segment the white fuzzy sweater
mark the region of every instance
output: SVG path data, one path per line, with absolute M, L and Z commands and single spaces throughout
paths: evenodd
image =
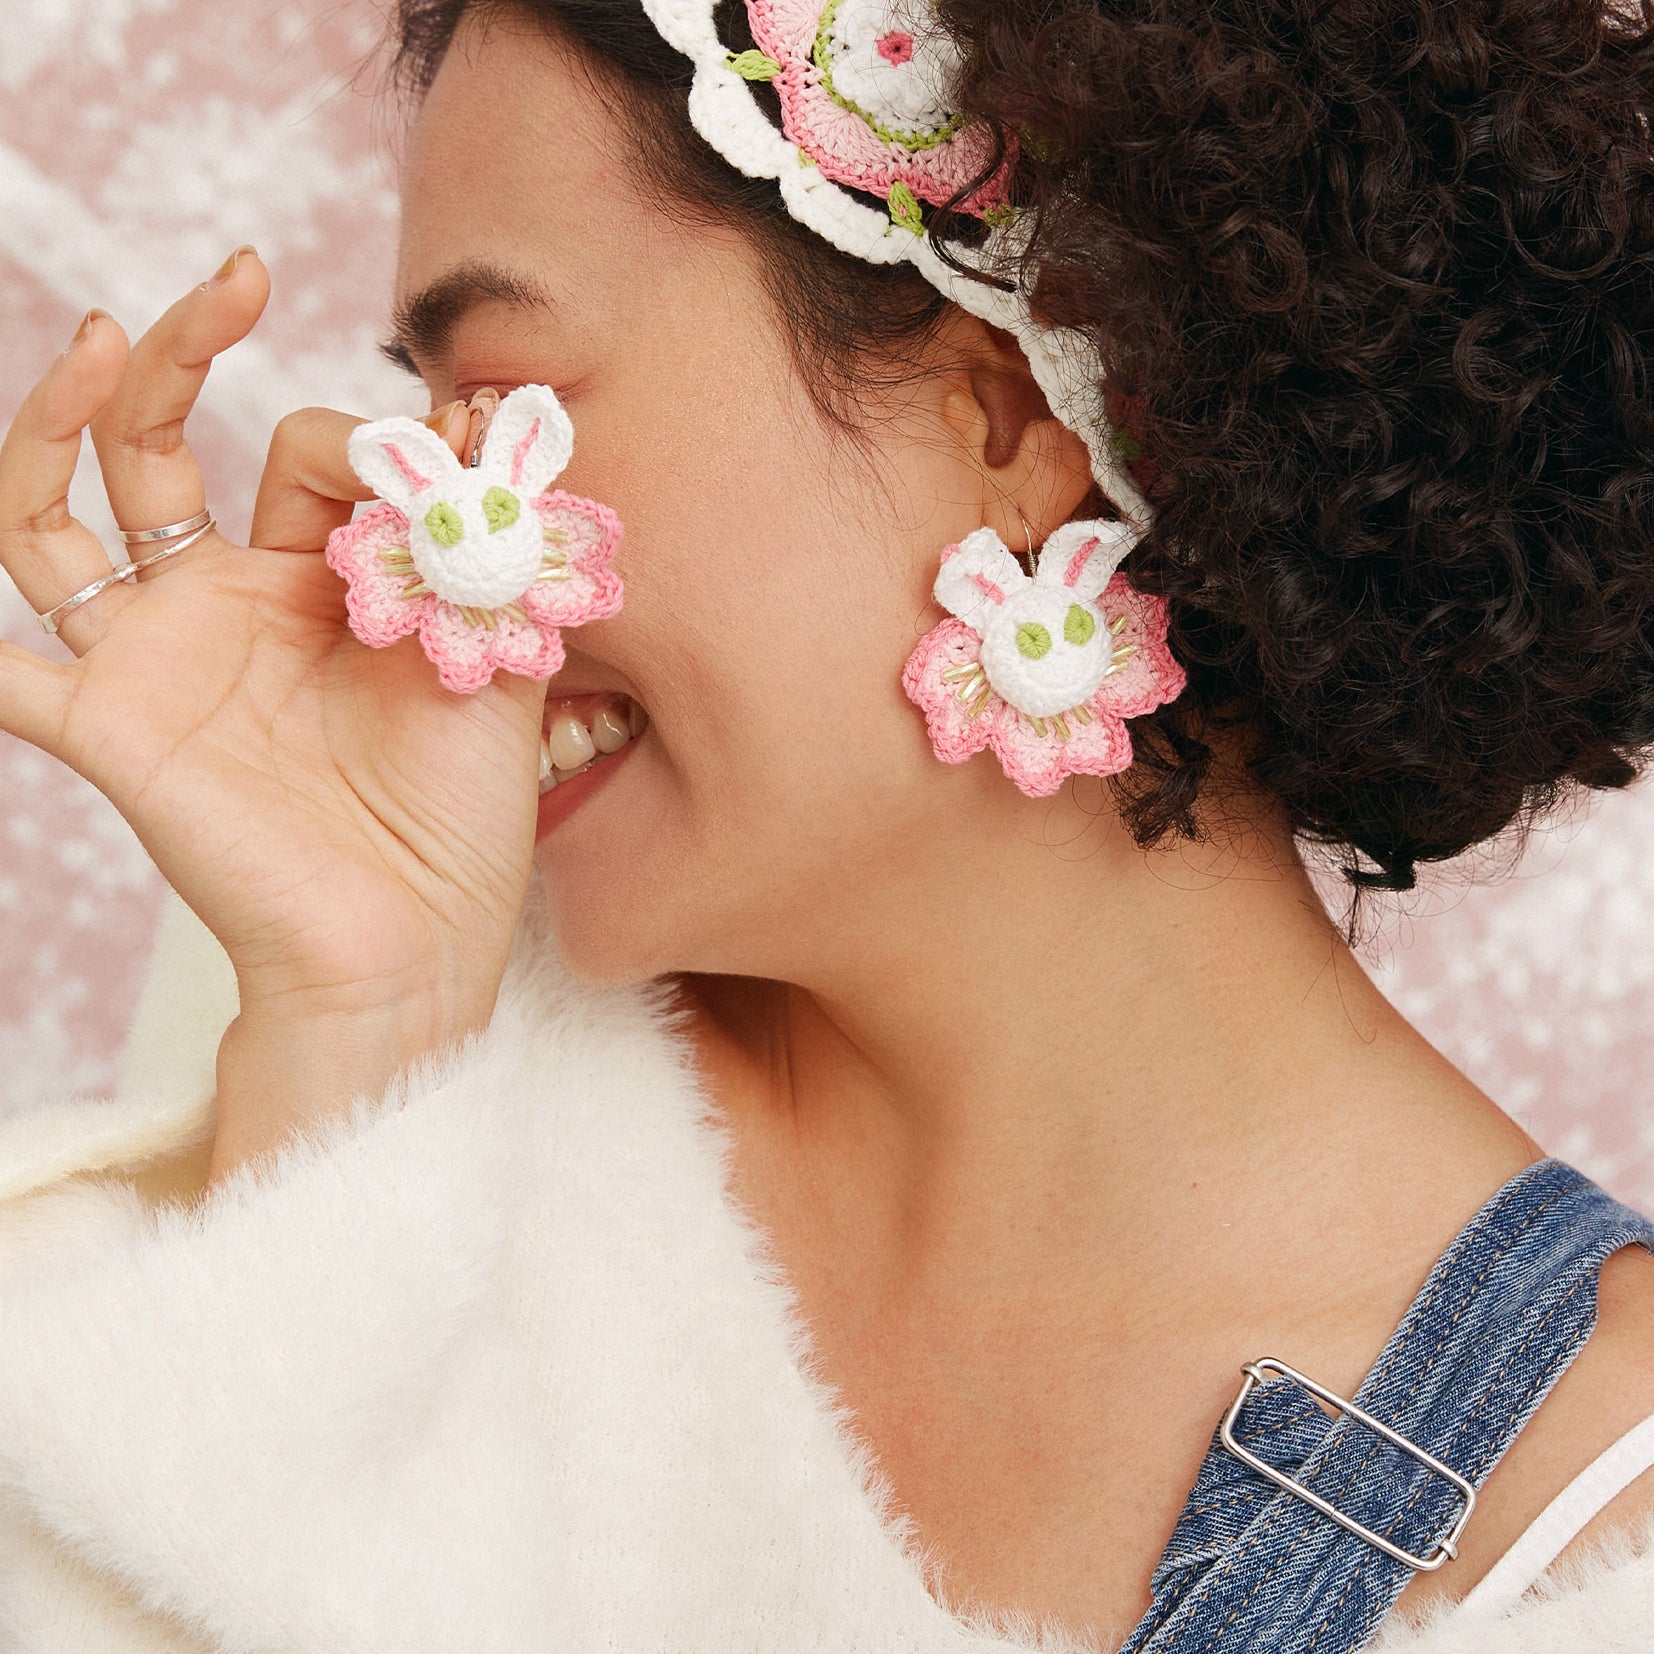
M 146 1187 L 165 1156 L 210 1134 L 212 1051 L 234 1003 L 221 955 L 176 912 L 169 960 L 152 983 L 123 1097 L 44 1107 L 0 1130 L 0 1648 L 8 1654 L 743 1654 L 1001 1654 L 1082 1646 L 1026 1624 L 968 1623 L 946 1611 L 844 1416 L 814 1377 L 789 1293 L 724 1187 L 725 1143 L 663 985 L 598 991 L 571 980 L 536 920 L 526 921 L 494 1025 L 462 1051 L 189 1209 Z M 1391 1623 L 1383 1645 L 1417 1654 L 1547 1654 L 1654 1649 L 1654 1547 L 1604 1558 L 1588 1574 L 1494 1622 L 1454 1615 L 1417 1631 Z

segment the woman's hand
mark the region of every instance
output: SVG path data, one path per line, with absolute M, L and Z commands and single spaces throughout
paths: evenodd
M 165 877 L 217 936 L 238 972 L 242 1015 L 230 1041 L 248 1075 L 303 1044 L 344 1049 L 339 1079 L 349 1093 L 386 1080 L 397 1065 L 487 1022 L 530 874 L 537 798 L 537 747 L 545 684 L 504 675 L 472 697 L 445 692 L 416 642 L 370 651 L 345 627 L 344 585 L 320 556 L 328 535 L 366 494 L 345 461 L 349 416 L 311 409 L 277 430 L 247 549 L 213 536 L 64 616 L 60 634 L 77 659 L 61 664 L 0 643 L 0 728 L 37 745 L 90 779 L 126 817 Z M 109 570 L 109 552 L 68 514 L 67 493 L 89 423 L 117 522 L 135 530 L 185 520 L 206 505 L 205 486 L 182 429 L 214 357 L 250 332 L 270 295 L 267 272 L 247 249 L 225 275 L 188 293 L 132 348 L 115 320 L 98 314 L 30 392 L 0 450 L 0 564 L 42 613 Z M 315 1116 L 309 1083 L 305 1098 L 274 1106 L 220 1094 L 220 1141 L 234 1139 L 233 1159 L 281 1138 L 285 1114 Z M 227 1118 L 232 1102 L 268 1118 Z M 450 441 L 465 442 L 466 422 L 454 416 Z

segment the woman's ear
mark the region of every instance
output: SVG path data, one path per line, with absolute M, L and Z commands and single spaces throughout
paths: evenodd
M 969 449 L 983 476 L 985 525 L 995 528 L 1009 546 L 1022 544 L 1024 521 L 1039 541 L 1082 511 L 1095 489 L 1084 441 L 1054 417 L 1013 334 L 956 311 L 956 365 L 944 375 L 943 416 L 956 440 Z

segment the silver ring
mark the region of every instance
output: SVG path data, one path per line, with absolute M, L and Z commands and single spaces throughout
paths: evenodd
M 123 575 L 135 575 L 188 549 L 201 540 L 216 527 L 216 520 L 209 515 L 205 523 L 185 538 L 137 562 L 130 562 L 117 572 Z
M 193 546 L 215 528 L 215 520 L 209 515 L 205 524 L 179 542 L 138 562 L 126 562 L 105 576 L 83 588 L 50 610 L 38 616 L 47 635 L 58 635 L 61 618 L 117 584 Z
M 210 509 L 204 509 L 190 519 L 161 528 L 139 531 L 118 530 L 122 541 L 128 545 L 146 544 L 170 539 L 195 532 L 207 526 L 212 520 Z

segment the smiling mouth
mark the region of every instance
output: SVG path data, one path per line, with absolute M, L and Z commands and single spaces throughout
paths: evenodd
M 539 790 L 542 797 L 555 787 L 618 754 L 647 730 L 649 717 L 643 706 L 620 691 L 552 698 L 548 700 L 540 745 Z

